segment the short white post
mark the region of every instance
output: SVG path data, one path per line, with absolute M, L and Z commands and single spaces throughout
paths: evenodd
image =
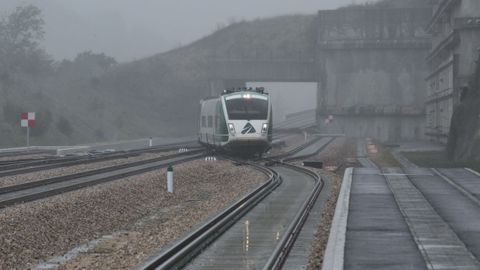
M 30 135 L 29 128 L 27 125 L 27 147 L 30 147 L 30 137 L 29 139 Z
M 152 147 L 153 145 L 153 140 L 151 136 L 149 139 L 149 147 Z
M 173 167 L 171 166 L 169 166 L 167 170 L 167 189 L 169 193 L 173 193 Z

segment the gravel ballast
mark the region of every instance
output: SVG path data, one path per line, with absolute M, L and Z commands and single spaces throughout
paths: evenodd
M 175 150 L 171 152 L 153 153 L 146 153 L 138 156 L 134 156 L 126 158 L 121 158 L 104 161 L 95 162 L 93 163 L 83 164 L 67 167 L 62 167 L 53 169 L 45 170 L 24 174 L 10 176 L 0 177 L 0 188 L 3 187 L 27 183 L 49 178 L 78 173 L 87 171 L 97 169 L 120 165 L 164 156 L 172 154 L 177 153 Z
M 321 269 L 322 263 L 323 263 L 324 255 L 330 232 L 331 225 L 335 211 L 336 204 L 342 181 L 342 178 L 336 174 L 323 171 L 319 173 L 322 177 L 328 177 L 332 182 L 332 188 L 330 196 L 326 203 L 325 208 L 321 216 L 320 223 L 315 234 L 315 239 L 312 246 L 307 267 L 307 270 L 316 270 Z
M 51 156 L 44 154 L 31 154 L 31 155 L 5 156 L 0 156 L 0 162 L 5 161 L 10 161 L 27 160 L 40 160 L 46 158 L 50 158 Z
M 316 160 L 323 161 L 325 169 L 311 169 L 315 171 L 323 178 L 328 178 L 332 184 L 331 191 L 321 216 L 320 217 L 320 222 L 315 233 L 315 239 L 311 248 L 307 268 L 309 270 L 321 269 L 322 264 L 327 243 L 339 193 L 341 186 L 343 173 L 346 167 L 352 167 L 358 165 L 355 161 L 354 157 L 356 156 L 356 145 L 355 140 L 344 137 L 337 138 L 331 143 L 320 153 L 311 160 Z
M 52 257 L 64 254 L 75 247 L 108 234 L 108 240 L 102 242 L 89 253 L 84 253 L 62 267 L 66 269 L 127 269 L 139 264 L 160 247 L 170 243 L 222 209 L 230 205 L 266 180 L 266 175 L 245 166 L 235 166 L 226 161 L 209 162 L 203 161 L 196 161 L 174 167 L 175 182 L 175 194 L 166 193 L 166 170 L 160 170 L 68 193 L 38 201 L 4 209 L 0 214 L 0 269 L 26 269 Z
M 306 160 L 319 161 L 323 162 L 323 168 L 327 171 L 332 171 L 340 175 L 343 175 L 343 170 L 347 167 L 353 167 L 357 165 L 356 160 L 356 147 L 355 140 L 350 138 L 344 137 L 337 137 L 321 151 L 318 155 L 309 158 Z M 301 166 L 302 160 L 294 163 Z

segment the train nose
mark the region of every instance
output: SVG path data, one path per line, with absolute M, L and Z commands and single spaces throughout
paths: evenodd
M 241 133 L 244 135 L 249 134 L 253 134 L 257 133 L 257 132 L 254 126 L 249 122 L 247 122 L 243 128 Z

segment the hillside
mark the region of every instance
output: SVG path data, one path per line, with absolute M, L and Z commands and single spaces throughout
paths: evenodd
M 1 147 L 23 145 L 25 132 L 18 127 L 18 111 L 38 111 L 40 126 L 32 135 L 32 142 L 36 144 L 74 144 L 88 142 L 126 139 L 150 136 L 166 136 L 191 135 L 195 134 L 199 101 L 204 96 L 209 87 L 207 69 L 209 58 L 244 58 L 273 57 L 287 58 L 293 55 L 314 53 L 315 15 L 292 15 L 232 24 L 190 45 L 130 63 L 112 66 L 98 72 L 83 72 L 81 77 L 71 72 L 65 72 L 65 67 L 57 65 L 57 73 L 43 75 L 34 83 L 32 78 L 25 83 L 35 87 L 26 87 L 16 86 L 14 91 L 10 90 L 7 98 L 0 98 L 1 107 L 8 107 L 8 114 L 0 113 Z
M 344 7 L 345 8 L 357 7 L 361 6 L 368 7 L 380 7 L 397 8 L 401 8 L 422 7 L 430 7 L 432 2 L 432 0 L 401 0 L 403 1 L 395 0 L 378 0 L 375 2 L 369 2 L 362 4 L 355 4 Z

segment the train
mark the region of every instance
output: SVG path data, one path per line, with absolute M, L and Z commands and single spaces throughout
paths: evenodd
M 201 100 L 201 107 L 198 137 L 199 143 L 209 148 L 240 155 L 258 155 L 260 156 L 271 148 L 273 127 L 272 112 L 272 106 L 270 97 L 263 87 L 256 88 L 240 88 L 228 90 L 224 90 L 221 95 Z

